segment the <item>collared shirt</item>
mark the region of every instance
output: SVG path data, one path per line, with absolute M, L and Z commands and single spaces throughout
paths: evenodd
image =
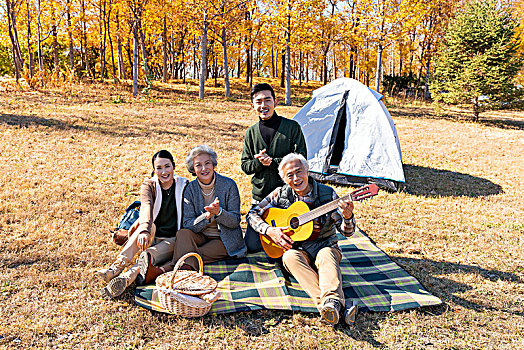
M 278 203 L 280 198 L 280 188 L 277 188 L 250 210 L 247 219 L 250 226 L 257 232 L 262 234 L 266 234 L 267 230 L 271 226 L 262 219 L 262 216 L 267 209 L 275 207 L 278 207 Z M 349 219 L 345 219 L 337 209 L 331 212 L 331 217 L 338 231 L 347 237 L 351 236 L 355 230 L 356 224 L 354 215 Z M 305 196 L 300 196 L 293 191 L 294 199 L 296 201 L 303 201 L 307 203 L 313 203 L 312 190 Z M 337 200 L 339 197 L 334 190 L 332 200 Z

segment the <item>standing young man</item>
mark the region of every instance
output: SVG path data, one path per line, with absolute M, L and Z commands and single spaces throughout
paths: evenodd
M 252 187 L 252 206 L 257 204 L 276 188 L 284 184 L 279 175 L 278 168 L 283 157 L 290 153 L 300 153 L 307 159 L 307 150 L 304 136 L 300 126 L 297 122 L 280 116 L 275 112 L 275 108 L 278 103 L 273 89 L 268 83 L 254 84 L 251 93 L 251 107 L 258 116 L 260 120 L 246 131 L 241 159 L 242 170 L 249 175 L 253 175 L 251 179 Z M 245 236 L 245 240 L 248 252 L 256 252 L 262 249 L 258 233 L 248 225 Z

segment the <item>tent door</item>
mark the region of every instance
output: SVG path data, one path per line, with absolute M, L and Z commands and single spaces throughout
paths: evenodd
M 330 142 L 330 147 L 324 168 L 324 173 L 336 173 L 341 160 L 346 145 L 345 144 L 346 139 L 345 135 L 345 131 L 347 123 L 346 106 L 346 100 L 349 93 L 349 90 L 344 92 L 344 94 L 340 104 L 333 130 L 332 136 Z

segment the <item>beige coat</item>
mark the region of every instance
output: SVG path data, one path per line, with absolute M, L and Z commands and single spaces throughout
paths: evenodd
M 141 204 L 138 222 L 138 233 L 146 232 L 150 234 L 152 226 L 159 212 L 162 201 L 162 194 L 160 184 L 156 175 L 153 177 L 142 182 L 140 198 Z M 183 192 L 185 187 L 188 182 L 186 178 L 174 175 L 175 197 L 177 209 L 177 229 L 181 229 L 182 217 L 182 207 L 183 209 L 182 198 Z

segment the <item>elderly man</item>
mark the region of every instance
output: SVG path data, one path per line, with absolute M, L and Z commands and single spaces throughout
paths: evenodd
M 301 154 L 291 153 L 284 157 L 279 166 L 279 174 L 286 185 L 277 188 L 250 210 L 247 217 L 248 222 L 258 233 L 266 235 L 285 250 L 282 259 L 284 268 L 297 279 L 299 283 L 313 300 L 319 311 L 324 322 L 333 325 L 338 323 L 345 301 L 341 280 L 340 262 L 342 257 L 336 234 L 337 229 L 346 236 L 350 236 L 354 233 L 356 224 L 353 213 L 353 204 L 350 200 L 338 202 L 338 209 L 323 215 L 316 219 L 313 224 L 319 235 L 314 241 L 294 242 L 285 232 L 290 228 L 284 227 L 273 227 L 266 223 L 262 217 L 266 210 L 273 207 L 285 209 L 295 202 L 300 201 L 306 202 L 312 209 L 337 199 L 338 195 L 331 187 L 318 183 L 307 175 L 309 167 L 306 160 Z M 352 305 L 344 311 L 344 321 L 349 324 L 354 323 L 357 310 L 357 305 Z

